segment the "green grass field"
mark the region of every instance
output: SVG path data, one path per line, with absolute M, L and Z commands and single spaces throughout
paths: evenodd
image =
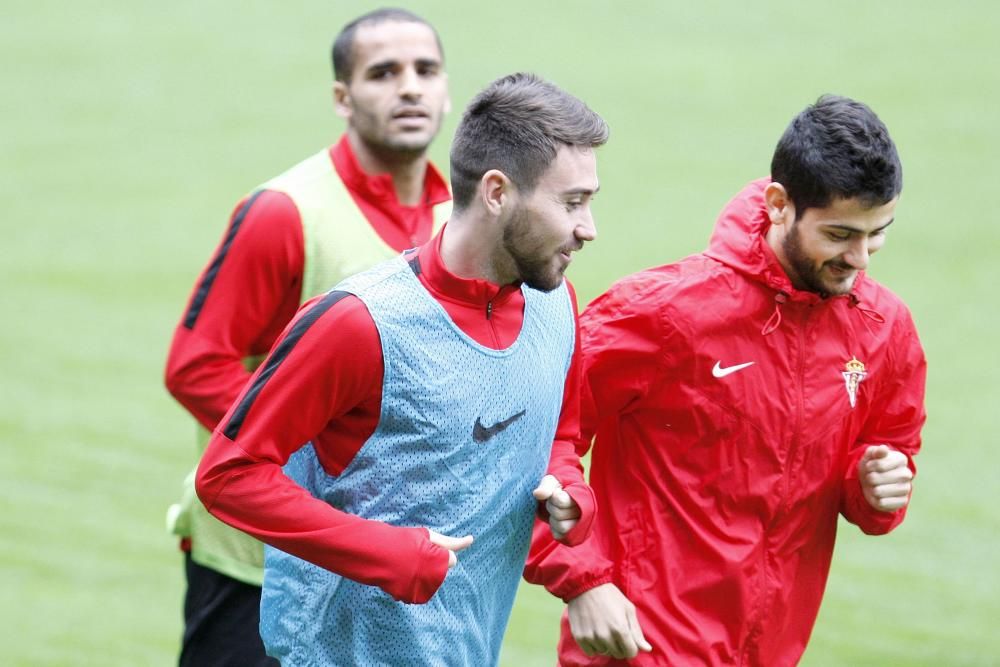
M 341 24 L 373 6 L 358 2 L 72 3 L 39 0 L 6 5 L 0 28 L 2 249 L 0 253 L 0 441 L 4 450 L 0 472 L 0 665 L 172 665 L 181 628 L 182 562 L 162 518 L 192 460 L 191 423 L 161 387 L 161 373 L 169 338 L 196 276 L 221 235 L 232 205 L 249 188 L 336 138 L 343 127 L 331 111 L 327 49 Z M 803 665 L 940 666 L 1000 665 L 1000 517 L 998 494 L 997 265 L 1000 231 L 992 206 L 998 172 L 1000 88 L 999 5 L 985 0 L 946 3 L 876 2 L 556 2 L 457 3 L 435 0 L 408 4 L 438 26 L 445 44 L 455 109 L 494 77 L 523 68 L 548 77 L 587 100 L 612 125 L 612 141 L 599 153 L 602 191 L 595 205 L 601 237 L 575 261 L 571 274 L 584 304 L 623 274 L 701 250 L 722 204 L 748 180 L 766 174 L 773 145 L 791 116 L 826 91 L 867 101 L 887 123 L 901 151 L 906 184 L 889 239 L 871 271 L 910 303 L 928 354 L 930 369 L 925 447 L 909 519 L 889 537 L 867 539 L 845 523 L 821 615 Z M 553 665 L 559 603 L 540 589 L 522 586 L 501 659 L 503 665 Z M 442 164 L 459 113 L 452 114 L 432 155 Z

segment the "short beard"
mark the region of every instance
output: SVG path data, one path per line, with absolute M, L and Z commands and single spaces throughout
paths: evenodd
M 528 215 L 518 209 L 513 214 L 503 233 L 503 246 L 512 260 L 518 279 L 529 287 L 544 292 L 549 292 L 559 287 L 563 281 L 563 270 L 553 268 L 551 257 L 539 256 L 541 251 L 531 237 L 531 221 Z
M 812 262 L 802 249 L 800 231 L 796 220 L 782 242 L 784 254 L 798 278 L 808 291 L 816 293 L 825 298 L 832 295 L 845 294 L 849 292 L 852 285 L 843 290 L 837 291 L 831 291 L 828 286 L 824 284 L 820 276 L 824 264 L 817 270 Z

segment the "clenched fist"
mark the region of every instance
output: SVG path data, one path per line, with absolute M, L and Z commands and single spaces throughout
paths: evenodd
M 884 512 L 891 512 L 904 508 L 908 504 L 912 488 L 913 474 L 909 467 L 906 455 L 885 445 L 869 446 L 858 464 L 858 476 L 865 499 L 875 509 Z

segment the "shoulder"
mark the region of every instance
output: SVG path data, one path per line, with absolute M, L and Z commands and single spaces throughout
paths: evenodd
M 876 312 L 896 329 L 915 330 L 911 311 L 902 298 L 885 285 L 865 275 L 856 290 L 859 306 Z
M 696 254 L 676 262 L 651 268 L 628 275 L 615 282 L 607 291 L 596 299 L 587 307 L 587 311 L 661 313 L 668 305 L 677 305 L 677 300 L 691 294 L 697 295 L 715 280 L 733 273 L 728 267 L 701 254 Z
M 317 335 L 326 338 L 330 336 L 350 341 L 355 336 L 364 336 L 375 329 L 373 320 L 364 302 L 351 292 L 335 289 L 312 298 L 305 302 L 289 325 L 288 336 L 304 337 L 308 332 L 311 337 Z
M 272 250 L 289 242 L 301 243 L 302 234 L 299 211 L 290 197 L 285 193 L 273 190 L 264 189 L 255 191 L 239 202 L 233 213 L 231 226 L 242 242 L 263 251 Z

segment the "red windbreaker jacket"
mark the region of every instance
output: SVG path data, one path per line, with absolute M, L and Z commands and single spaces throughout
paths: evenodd
M 593 402 L 585 411 L 582 450 L 595 432 L 590 481 L 599 503 L 591 539 L 570 550 L 537 530 L 524 576 L 566 601 L 602 583 L 614 582 L 637 607 L 639 621 L 654 650 L 629 662 L 638 665 L 793 665 L 800 659 L 817 616 L 833 551 L 839 512 L 867 534 L 884 534 L 903 521 L 905 510 L 884 514 L 867 505 L 855 469 L 866 446 L 885 443 L 912 458 L 919 450 L 924 413 L 925 360 L 909 311 L 899 298 L 874 281 L 860 274 L 850 295 L 827 298 L 794 289 L 764 238 L 769 224 L 763 201 L 767 178 L 750 184 L 724 208 L 706 252 L 625 278 L 592 303 L 581 317 L 583 365 Z M 604 656 L 589 658 L 575 645 L 564 613 L 559 651 L 562 666 L 617 664 Z

